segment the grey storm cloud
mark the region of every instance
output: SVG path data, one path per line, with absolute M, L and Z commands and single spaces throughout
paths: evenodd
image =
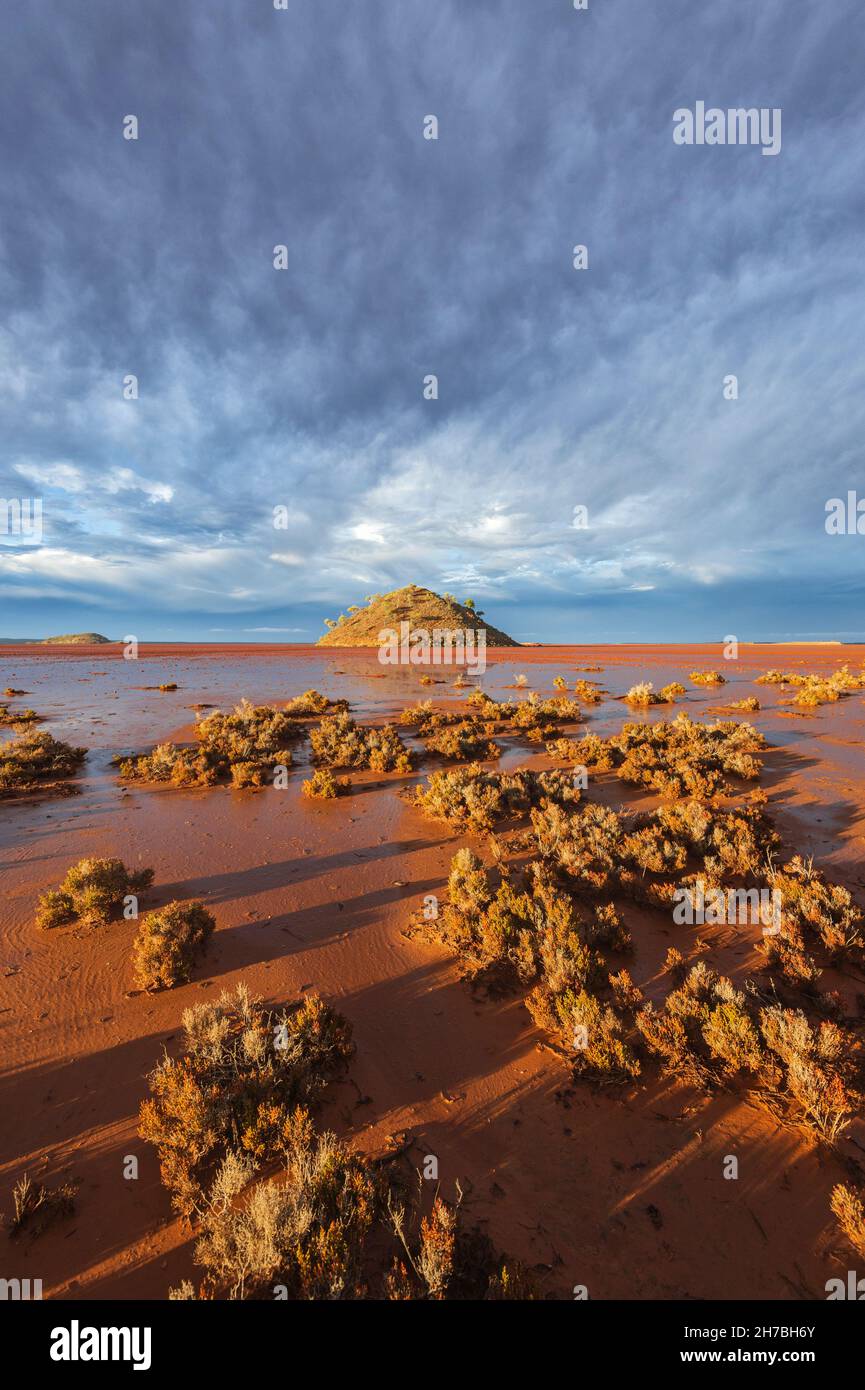
M 90 0 L 86 6 L 24 0 L 1 17 L 0 138 L 5 178 L 0 234 L 0 495 L 43 497 L 43 545 L 0 545 L 0 631 L 9 629 L 16 603 L 148 614 L 236 615 L 240 631 L 292 630 L 369 590 L 417 580 L 531 611 L 599 603 L 606 631 L 632 631 L 636 604 L 694 602 L 723 630 L 733 589 L 795 628 L 797 585 L 821 603 L 827 633 L 860 606 L 864 566 L 855 539 L 825 535 L 824 504 L 862 479 L 863 397 L 861 235 L 865 146 L 861 80 L 865 25 L 859 0 L 824 6 L 787 1 L 593 0 L 585 12 L 564 1 L 292 0 L 286 11 L 237 0 Z M 681 147 L 672 142 L 673 111 L 695 104 L 782 109 L 784 142 L 776 159 L 748 147 Z M 439 400 L 423 400 L 422 380 L 437 374 Z M 122 139 L 125 115 L 139 118 L 139 139 Z M 128 373 L 139 378 L 139 400 L 122 399 Z M 588 246 L 588 270 L 572 267 L 575 244 Z M 439 140 L 422 139 L 426 115 L 438 117 Z M 723 399 L 726 375 L 738 376 L 739 400 Z M 287 245 L 288 269 L 273 269 L 275 245 Z M 288 508 L 287 528 L 273 529 L 273 507 Z M 578 505 L 588 508 L 588 529 L 571 524 Z

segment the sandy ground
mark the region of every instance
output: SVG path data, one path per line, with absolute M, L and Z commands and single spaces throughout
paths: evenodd
M 136 1117 L 150 1068 L 178 1037 L 182 1009 L 242 980 L 270 1003 L 292 1000 L 311 987 L 350 1018 L 358 1050 L 349 1079 L 331 1091 L 319 1118 L 371 1154 L 383 1151 L 390 1135 L 411 1132 L 415 1163 L 435 1153 L 445 1196 L 462 1186 L 468 1217 L 481 1223 L 499 1247 L 533 1267 L 546 1294 L 567 1298 L 579 1283 L 596 1299 L 823 1298 L 826 1279 L 845 1272 L 850 1260 L 834 1233 L 827 1202 L 843 1165 L 745 1100 L 729 1094 L 706 1099 L 665 1081 L 613 1094 L 574 1084 L 517 999 L 475 999 L 448 951 L 406 930 L 425 893 L 442 893 L 452 852 L 466 839 L 410 810 L 396 793 L 417 776 L 353 774 L 354 794 L 335 803 L 310 803 L 299 794 L 309 749 L 300 748 L 287 790 L 124 790 L 109 764 L 113 754 L 189 734 L 194 703 L 278 702 L 311 687 L 349 699 L 360 721 L 382 720 L 418 698 L 457 700 L 450 681 L 424 691 L 417 671 L 380 667 L 374 653 L 306 648 L 158 646 L 124 662 L 115 648 L 0 648 L 0 687 L 21 687 L 52 733 L 90 749 L 78 797 L 0 803 L 0 1038 L 0 1209 L 10 1211 L 12 1186 L 24 1171 L 47 1180 L 69 1173 L 80 1185 L 75 1216 L 34 1240 L 0 1238 L 0 1276 L 42 1278 L 46 1298 L 159 1298 L 195 1269 L 189 1236 L 172 1217 L 152 1149 L 137 1137 Z M 856 695 L 799 717 L 779 704 L 781 692 L 752 682 L 768 668 L 828 671 L 865 660 L 865 647 L 742 647 L 737 661 L 724 661 L 716 647 L 502 648 L 477 682 L 499 699 L 520 670 L 545 695 L 557 674 L 599 680 L 611 695 L 587 715 L 586 728 L 609 734 L 628 714 L 616 697 L 642 677 L 660 685 L 711 665 L 725 672 L 724 691 L 691 691 L 678 705 L 693 715 L 752 693 L 765 707 L 749 717 L 771 742 L 763 782 L 786 847 L 809 854 L 863 900 L 862 840 L 865 811 L 862 698 Z M 217 932 L 190 985 L 155 996 L 132 993 L 130 951 L 135 924 L 41 933 L 32 925 L 36 897 L 84 855 L 115 855 L 157 873 L 148 908 L 176 898 L 201 898 L 217 917 Z M 669 944 L 684 945 L 668 917 L 628 909 L 637 949 L 628 969 L 651 998 L 661 993 L 660 967 Z M 740 979 L 755 965 L 754 942 L 738 928 L 705 929 L 711 963 Z M 613 781 L 589 790 L 608 803 L 655 804 Z M 552 765 L 525 743 L 509 743 L 502 765 Z M 865 983 L 825 977 L 852 1000 Z M 865 1133 L 853 1126 L 845 1150 L 860 1156 Z M 723 1178 L 724 1157 L 739 1157 L 739 1181 Z M 138 1180 L 122 1176 L 128 1154 L 139 1158 Z M 174 694 L 147 688 L 177 680 Z

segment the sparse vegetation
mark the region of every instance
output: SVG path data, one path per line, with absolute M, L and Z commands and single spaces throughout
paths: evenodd
M 428 777 L 426 784 L 412 790 L 410 800 L 430 817 L 459 826 L 470 826 L 476 829 L 490 829 L 497 820 L 527 811 L 530 806 L 549 799 L 565 804 L 576 803 L 581 795 L 567 774 L 559 771 L 539 772 L 520 770 L 510 773 L 488 771 L 476 764 L 435 772 Z
M 672 721 L 659 721 L 652 724 L 626 723 L 619 734 L 605 740 L 590 733 L 573 745 L 577 762 L 602 770 L 614 770 L 622 780 L 642 786 L 666 796 L 712 795 L 728 789 L 724 773 L 751 781 L 759 776 L 761 762 L 755 755 L 765 748 L 765 739 L 750 724 L 730 721 L 706 725 L 694 722 L 683 711 Z
M 849 1186 L 839 1183 L 832 1191 L 830 1205 L 839 1227 L 844 1236 L 858 1256 L 865 1258 L 865 1209 L 860 1195 Z
M 13 1214 L 9 1224 L 9 1235 L 13 1238 L 26 1228 L 33 1236 L 37 1236 L 57 1221 L 74 1213 L 75 1199 L 78 1189 L 77 1184 L 67 1180 L 53 1188 L 32 1181 L 26 1172 L 13 1189 Z
M 74 788 L 69 787 L 66 780 L 72 777 L 80 768 L 86 756 L 86 750 L 56 740 L 47 732 L 30 731 L 0 745 L 0 799 L 37 791 L 50 792 L 56 795 L 70 794 Z
M 488 735 L 488 731 L 482 721 L 468 719 L 440 728 L 425 737 L 425 746 L 427 751 L 449 759 L 460 760 L 486 760 L 496 758 L 500 755 L 501 749 Z
M 664 703 L 663 697 L 654 691 L 652 682 L 643 682 L 631 687 L 624 698 L 626 703 L 637 708 L 647 708 L 654 705 Z
M 361 727 L 345 713 L 324 718 L 318 728 L 310 732 L 314 760 L 326 766 L 364 768 L 379 772 L 395 771 L 406 772 L 411 770 L 413 759 L 394 726 L 389 724 L 379 727 Z
M 349 777 L 335 778 L 331 772 L 325 768 L 316 768 L 311 777 L 302 783 L 302 791 L 304 796 L 315 799 L 332 799 L 350 792 L 350 781 Z
M 207 1212 L 207 1189 L 230 1152 L 236 1151 L 257 1167 L 290 1151 L 297 1105 L 310 1102 L 328 1082 L 343 1072 L 353 1051 L 350 1024 L 313 994 L 294 1007 L 267 1010 L 240 985 L 234 993 L 223 993 L 216 1002 L 199 1004 L 183 1012 L 183 1051 L 178 1058 L 165 1057 L 150 1077 L 151 1098 L 141 1104 L 140 1133 L 157 1147 L 162 1177 L 176 1209 L 186 1217 Z
M 746 1076 L 766 1103 L 785 1112 L 808 1127 L 818 1138 L 834 1143 L 863 1102 L 855 1081 L 862 1067 L 857 1040 L 829 1020 L 813 1026 L 803 1012 L 775 1004 L 764 1008 L 700 961 L 692 968 L 681 985 L 669 994 L 660 1013 L 649 1003 L 637 1015 L 637 1025 L 649 1050 L 662 1059 L 666 1070 L 693 1084 L 712 1087 L 726 1077 Z
M 11 727 L 16 731 L 25 730 L 42 721 L 42 717 L 33 710 L 28 708 L 24 709 L 11 709 L 5 704 L 0 704 L 0 725 Z
M 135 984 L 140 988 L 147 990 L 169 989 L 188 980 L 197 955 L 203 949 L 215 926 L 215 918 L 199 902 L 185 903 L 174 902 L 141 918 L 133 947 Z
M 798 690 L 793 703 L 802 708 L 814 708 L 826 703 L 834 703 L 844 696 L 865 688 L 865 672 L 856 675 L 850 671 L 849 665 L 845 664 L 827 676 L 805 673 L 783 672 L 774 669 L 755 679 L 757 684 L 792 686 Z
M 158 745 L 148 754 L 118 760 L 120 777 L 124 780 L 168 783 L 174 787 L 207 786 L 230 779 L 234 787 L 261 786 L 272 774 L 275 766 L 288 766 L 291 762 L 290 743 L 303 732 L 288 713 L 269 706 L 254 706 L 245 699 L 228 715 L 217 710 L 196 723 L 197 747 L 178 746 L 170 743 Z
M 711 686 L 716 686 L 726 683 L 726 679 L 722 674 L 715 670 L 707 671 L 691 671 L 688 678 L 696 685 Z
M 343 699 L 331 700 L 313 688 L 288 700 L 285 705 L 284 712 L 293 716 L 300 717 L 318 716 L 328 713 L 340 713 L 347 712 L 349 708 L 349 702 Z
M 150 887 L 153 880 L 153 869 L 130 871 L 119 858 L 95 859 L 85 858 L 68 870 L 58 889 L 45 892 L 40 895 L 36 916 L 36 925 L 46 930 L 73 923 L 93 927 L 101 926 L 121 916 L 127 898 L 136 897 Z

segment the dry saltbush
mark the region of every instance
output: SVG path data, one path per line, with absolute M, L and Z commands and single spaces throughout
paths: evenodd
M 770 886 L 780 893 L 785 920 L 817 937 L 832 960 L 861 960 L 865 947 L 865 917 L 847 889 L 830 881 L 808 861 L 797 855 L 780 869 L 771 871 L 769 877 Z
M 409 1212 L 402 1201 L 405 1184 L 380 1165 L 374 1165 L 349 1149 L 331 1133 L 316 1134 L 307 1111 L 299 1107 L 292 1113 L 283 1144 L 283 1170 L 267 1181 L 257 1181 L 253 1164 L 237 1150 L 225 1154 L 201 1208 L 201 1234 L 195 1246 L 195 1262 L 203 1268 L 202 1297 L 236 1300 L 267 1299 L 344 1301 L 376 1297 L 401 1300 L 533 1299 L 533 1287 L 521 1267 L 504 1264 L 484 1235 L 462 1226 L 459 1207 L 437 1196 L 429 1213 L 421 1218 L 416 1197 Z M 191 1281 L 186 1281 L 169 1296 L 183 1300 L 197 1297 Z
M 408 799 L 430 817 L 459 826 L 469 826 L 476 829 L 490 829 L 496 821 L 522 813 L 546 799 L 571 804 L 579 801 L 580 793 L 569 776 L 562 771 L 537 772 L 521 769 L 506 773 L 485 770 L 476 763 L 467 766 L 435 772 L 430 775 L 425 785 L 415 788 Z
M 624 968 L 615 974 L 609 975 L 609 983 L 613 992 L 614 1000 L 619 1009 L 623 1012 L 635 1015 L 645 1002 L 643 992 L 633 981 L 628 970 Z
M 566 723 L 579 722 L 582 718 L 582 712 L 579 702 L 563 696 L 556 696 L 544 701 L 536 695 L 531 695 L 527 700 L 517 703 L 512 719 L 513 728 L 520 730 L 535 730 L 540 733 L 562 722 Z
M 212 785 L 230 778 L 234 786 L 260 786 L 272 777 L 274 766 L 288 766 L 291 762 L 290 743 L 302 734 L 303 730 L 287 712 L 268 706 L 254 706 L 247 700 L 242 700 L 229 715 L 216 711 L 196 723 L 197 747 L 181 747 L 168 743 L 158 745 L 148 754 L 116 759 L 120 777 L 126 781 L 166 782 L 176 787 Z
M 838 1184 L 833 1189 L 830 1202 L 831 1209 L 843 1234 L 859 1256 L 865 1258 L 865 1208 L 858 1193 L 846 1185 Z
M 865 688 L 865 672 L 857 676 L 850 673 L 849 666 L 845 664 L 829 676 L 807 675 L 798 679 L 796 683 L 799 688 L 794 700 L 795 704 L 802 707 L 815 707 L 823 704 L 836 702 L 843 696 Z
M 728 708 L 750 712 L 754 712 L 759 711 L 761 707 L 758 698 L 751 696 L 738 701 L 731 702 Z
M 331 772 L 324 768 L 316 768 L 311 777 L 302 783 L 302 791 L 304 796 L 315 799 L 332 799 L 348 793 L 351 785 L 348 777 L 335 778 Z
M 215 918 L 199 902 L 185 903 L 175 902 L 142 917 L 133 946 L 134 974 L 136 984 L 140 989 L 153 990 L 168 989 L 188 980 L 197 956 L 204 947 L 215 926 Z
M 235 1151 L 228 1152 L 217 1170 L 201 1212 L 202 1233 L 195 1247 L 195 1261 L 206 1270 L 205 1286 L 210 1295 L 238 1299 L 273 1297 L 276 1286 L 284 1286 L 283 1296 L 291 1300 L 333 1300 L 363 1297 L 362 1277 L 368 1236 L 380 1204 L 379 1181 L 371 1168 L 329 1133 L 316 1136 L 307 1113 L 299 1108 L 292 1113 L 283 1142 L 285 1168 L 281 1177 L 253 1184 L 254 1166 L 248 1157 Z
M 425 737 L 425 747 L 427 752 L 451 759 L 463 761 L 473 761 L 497 758 L 501 752 L 501 748 L 490 738 L 483 722 L 478 720 L 463 720 L 455 724 L 435 730 Z
M 310 731 L 310 738 L 315 761 L 325 766 L 367 768 L 379 772 L 394 771 L 410 772 L 413 762 L 412 755 L 402 741 L 396 729 L 390 724 L 375 728 L 358 726 L 346 713 L 324 718 L 318 728 Z
M 652 682 L 646 681 L 635 685 L 630 688 L 624 697 L 625 702 L 636 708 L 648 708 L 652 706 L 665 703 L 663 696 L 654 690 Z
M 720 685 L 726 683 L 726 678 L 714 669 L 707 671 L 692 671 L 689 676 L 690 680 L 695 684 L 700 685 Z
M 583 679 L 578 679 L 575 684 L 574 689 L 574 698 L 582 704 L 596 705 L 602 702 L 602 693 L 595 682 L 587 681 Z
M 788 685 L 798 688 L 794 703 L 803 707 L 815 707 L 825 703 L 836 702 L 840 697 L 865 688 L 865 673 L 852 674 L 846 664 L 827 676 L 770 670 L 756 680 L 758 684 Z
M 783 1083 L 776 1088 L 799 1110 L 806 1124 L 820 1137 L 831 1143 L 836 1140 L 860 1109 L 865 1099 L 857 1087 L 862 1065 L 861 1048 L 857 1039 L 833 1022 L 824 1020 L 814 1027 L 802 1011 L 775 1006 L 761 1010 L 760 1028 L 769 1051 L 782 1062 L 784 1070 Z
M 506 723 L 512 720 L 517 708 L 516 702 L 498 702 L 480 689 L 475 689 L 467 698 L 467 703 L 472 712 L 472 716 L 485 722 Z
M 26 1173 L 13 1188 L 13 1213 L 8 1226 L 10 1237 L 16 1237 L 20 1231 L 27 1229 L 33 1236 L 37 1236 L 56 1221 L 64 1218 L 74 1213 L 75 1199 L 78 1189 L 77 1184 L 67 1180 L 52 1189 L 41 1183 L 34 1183 Z
M 64 782 L 78 771 L 86 756 L 86 750 L 56 740 L 47 732 L 31 731 L 0 745 L 0 799 L 40 790 L 65 794 L 68 790 Z
M 666 1070 L 691 1083 L 706 1084 L 737 1071 L 757 1072 L 763 1063 L 763 1054 L 758 1031 L 747 1008 L 744 995 L 700 960 L 689 972 L 681 984 L 668 995 L 660 1013 L 649 1003 L 636 1017 L 637 1026 L 651 1052 L 662 1058 Z
M 605 740 L 591 734 L 575 745 L 582 764 L 602 771 L 614 769 L 620 778 L 668 796 L 710 795 L 727 790 L 725 772 L 746 780 L 757 779 L 762 764 L 755 754 L 765 749 L 765 740 L 750 724 L 727 721 L 707 725 L 695 723 L 683 711 L 672 722 L 660 721 L 654 724 L 626 723 L 619 734 Z
M 849 1124 L 864 1098 L 856 1087 L 861 1068 L 860 1046 L 853 1036 L 827 1020 L 813 1026 L 802 1011 L 775 1006 L 758 1008 L 749 997 L 700 961 L 691 970 L 682 984 L 668 995 L 660 1013 L 650 1003 L 637 1014 L 637 1026 L 651 1052 L 661 1058 L 667 1071 L 693 1084 L 712 1085 L 724 1077 L 744 1076 L 768 1102 L 781 1106 L 795 1120 L 805 1125 L 816 1136 L 832 1144 Z
M 36 926 L 47 929 L 76 922 L 88 926 L 99 926 L 121 916 L 127 896 L 136 897 L 152 884 L 154 870 L 129 871 L 119 858 L 97 859 L 88 858 L 69 868 L 57 890 L 46 891 L 40 895 L 36 915 Z
M 302 694 L 291 698 L 285 703 L 284 712 L 290 715 L 301 717 L 316 716 L 330 713 L 347 712 L 349 708 L 348 700 L 340 699 L 334 701 L 323 695 L 315 689 L 311 689 Z
M 584 987 L 568 987 L 557 993 L 544 984 L 534 990 L 526 999 L 526 1006 L 537 1024 L 558 1034 L 566 1046 L 572 1047 L 575 1073 L 604 1082 L 620 1082 L 637 1078 L 641 1069 L 639 1059 L 622 1037 L 622 1022 L 610 1005 L 605 1005 Z
M 32 728 L 37 723 L 42 722 L 42 717 L 30 708 L 18 709 L 10 709 L 8 705 L 0 703 L 0 726 L 12 727 L 16 732 Z
M 178 1058 L 165 1057 L 149 1078 L 151 1098 L 142 1102 L 139 1132 L 157 1147 L 163 1181 L 177 1210 L 187 1218 L 200 1209 L 205 1188 L 219 1163 L 235 1148 L 259 1164 L 278 1158 L 290 1138 L 293 1108 L 312 1099 L 328 1082 L 344 1072 L 352 1052 L 350 1024 L 313 994 L 295 1008 L 267 1010 L 240 985 L 236 991 L 183 1011 L 183 1050 Z

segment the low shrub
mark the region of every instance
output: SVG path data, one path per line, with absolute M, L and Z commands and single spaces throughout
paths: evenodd
M 817 937 L 832 960 L 861 959 L 865 949 L 865 917 L 847 889 L 831 882 L 808 861 L 797 855 L 780 869 L 769 872 L 769 883 L 781 894 L 782 910 L 786 921 Z
M 410 801 L 428 816 L 458 826 L 468 826 L 475 829 L 490 829 L 498 820 L 522 813 L 546 800 L 572 805 L 579 801 L 580 791 L 566 773 L 559 771 L 538 772 L 522 769 L 507 773 L 485 770 L 476 763 L 467 766 L 433 772 L 424 785 L 413 789 L 409 796 Z
M 149 782 L 164 782 L 176 787 L 207 786 L 230 779 L 234 787 L 261 786 L 273 773 L 274 765 L 287 766 L 291 763 L 290 743 L 303 732 L 288 713 L 269 706 L 254 706 L 247 700 L 242 700 L 229 715 L 216 710 L 196 723 L 197 747 L 180 747 L 170 743 L 158 745 L 148 754 L 118 759 L 120 777 L 125 780 Z
M 100 926 L 121 916 L 128 896 L 136 897 L 150 887 L 153 880 L 153 869 L 129 871 L 119 858 L 95 859 L 86 858 L 70 868 L 58 888 L 40 894 L 36 916 L 36 925 L 44 930 L 76 922 L 88 926 Z
M 215 918 L 199 902 L 185 903 L 174 902 L 144 916 L 140 921 L 133 949 L 135 983 L 139 988 L 149 990 L 168 989 L 188 980 L 196 958 L 215 928 Z
M 285 703 L 284 713 L 298 717 L 305 717 L 348 712 L 349 704 L 346 699 L 332 700 L 314 689 L 310 689 L 302 694 L 291 698 Z
M 8 1224 L 9 1235 L 13 1238 L 26 1228 L 34 1238 L 57 1221 L 73 1214 L 78 1188 L 76 1184 L 68 1180 L 53 1188 L 32 1181 L 26 1173 L 13 1188 L 13 1214 Z
M 501 749 L 496 742 L 489 738 L 484 723 L 478 720 L 464 720 L 458 723 L 439 729 L 425 738 L 425 747 L 427 751 L 446 758 L 463 761 L 469 760 L 473 761 L 494 759 L 500 755 Z
M 606 740 L 590 734 L 577 744 L 583 764 L 602 770 L 614 770 L 621 779 L 667 796 L 709 796 L 728 789 L 724 774 L 731 774 L 745 780 L 755 780 L 759 775 L 761 764 L 755 754 L 765 749 L 765 740 L 751 725 L 727 720 L 707 725 L 694 722 L 683 711 L 672 721 L 659 721 L 653 724 L 625 723 L 620 733 Z
M 312 777 L 302 783 L 302 791 L 304 796 L 317 799 L 332 799 L 350 792 L 350 781 L 348 777 L 335 778 L 331 772 L 325 768 L 318 768 L 313 771 Z
M 851 1246 L 860 1257 L 865 1258 L 865 1209 L 860 1195 L 850 1187 L 839 1183 L 833 1189 L 830 1201 L 831 1209 L 841 1231 Z
M 24 709 L 11 709 L 5 704 L 0 704 L 0 725 L 12 727 L 16 731 L 25 730 L 42 721 L 42 717 L 33 710 L 28 708 Z
M 726 683 L 726 678 L 717 671 L 713 670 L 707 671 L 693 671 L 689 674 L 689 678 L 694 684 L 708 686 L 716 686 Z
M 318 728 L 310 731 L 314 760 L 326 766 L 366 768 L 379 772 L 395 770 L 402 772 L 411 771 L 413 759 L 394 726 L 387 724 L 379 728 L 358 726 L 347 714 L 343 713 L 324 718 Z
M 49 733 L 33 730 L 0 745 L 0 799 L 37 791 L 50 791 L 56 794 L 69 794 L 64 780 L 70 778 L 81 768 L 87 750 L 54 739 Z
M 330 1081 L 345 1071 L 352 1051 L 350 1024 L 313 994 L 294 1007 L 267 1010 L 240 985 L 234 993 L 223 993 L 215 1002 L 199 1004 L 183 1012 L 183 1051 L 177 1059 L 166 1056 L 149 1077 L 151 1097 L 143 1102 L 140 1113 L 140 1135 L 157 1147 L 162 1177 L 177 1211 L 187 1218 L 206 1208 L 205 1190 L 230 1150 L 245 1155 L 256 1165 L 275 1160 L 291 1145 L 294 1108 L 311 1100 Z

